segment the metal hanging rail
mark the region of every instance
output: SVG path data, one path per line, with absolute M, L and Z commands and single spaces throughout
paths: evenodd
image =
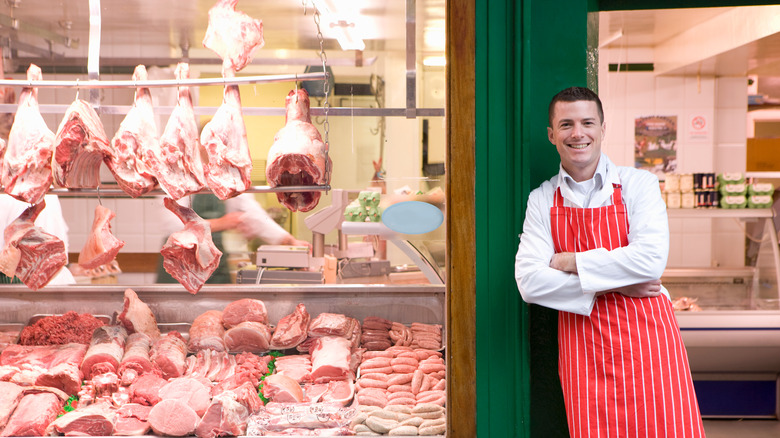
M 113 184 L 111 188 L 85 188 L 83 189 L 53 188 L 48 191 L 49 194 L 57 195 L 63 197 L 92 197 L 97 196 L 104 197 L 131 197 L 120 188 L 116 188 Z M 330 185 L 314 185 L 312 186 L 284 186 L 280 187 L 260 186 L 252 186 L 242 193 L 262 193 L 295 192 L 331 191 Z M 168 196 L 162 189 L 156 188 L 138 198 L 159 195 Z M 209 193 L 209 189 L 205 189 L 198 193 Z
M 312 73 L 248 76 L 229 78 L 200 78 L 179 80 L 172 79 L 137 81 L 131 80 L 112 80 L 104 81 L 90 80 L 84 81 L 74 80 L 43 80 L 39 81 L 0 79 L 0 86 L 13 86 L 47 88 L 103 89 L 113 88 L 164 87 L 189 86 L 228 85 L 233 85 L 310 80 L 321 80 L 326 78 L 325 72 L 314 72 Z

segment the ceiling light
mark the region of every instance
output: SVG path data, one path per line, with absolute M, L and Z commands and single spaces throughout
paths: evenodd
M 361 51 L 365 49 L 365 44 L 363 40 L 356 31 L 356 21 L 361 18 L 353 13 L 351 15 L 340 11 L 345 10 L 349 11 L 355 8 L 347 4 L 336 5 L 338 2 L 334 0 L 311 0 L 321 15 L 329 25 L 333 32 L 343 51 L 344 50 L 357 50 Z

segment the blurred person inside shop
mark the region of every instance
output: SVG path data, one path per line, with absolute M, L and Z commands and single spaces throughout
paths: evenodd
M 213 243 L 223 254 L 216 270 L 206 282 L 208 284 L 224 284 L 231 283 L 230 270 L 228 263 L 228 254 L 225 248 L 224 231 L 236 231 L 250 244 L 257 240 L 262 244 L 300 246 L 310 247 L 310 243 L 296 238 L 275 221 L 271 216 L 258 202 L 252 193 L 244 193 L 223 201 L 211 193 L 199 193 L 180 199 L 179 203 L 191 208 L 202 218 L 208 221 L 211 228 Z M 160 226 L 167 236 L 183 228 L 181 220 L 173 213 L 164 208 L 164 212 Z M 157 269 L 157 283 L 178 283 L 163 267 L 161 257 Z
M 666 266 L 669 247 L 668 220 L 657 177 L 648 171 L 616 165 L 600 150 L 606 127 L 601 100 L 588 88 L 572 87 L 563 90 L 553 97 L 549 106 L 548 140 L 555 146 L 560 157 L 559 173 L 529 194 L 525 220 L 516 257 L 515 274 L 519 291 L 525 301 L 558 310 L 558 368 L 570 434 L 574 437 L 621 437 L 647 434 L 671 437 L 705 437 L 688 361 L 668 291 L 661 285 L 660 278 Z
M 59 198 L 55 195 L 44 195 L 45 207 L 35 221 L 35 225 L 62 240 L 65 246 L 66 254 L 69 248 L 68 227 L 63 215 Z M 28 208 L 30 204 L 18 200 L 6 194 L 0 194 L 0 227 L 4 230 Z M 74 277 L 67 267 L 63 267 L 47 285 L 62 285 L 75 283 Z M 0 272 L 0 284 L 21 283 L 17 277 L 9 278 Z M 0 233 L 0 250 L 5 247 L 4 233 Z

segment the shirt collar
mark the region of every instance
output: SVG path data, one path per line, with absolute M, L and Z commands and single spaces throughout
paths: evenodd
M 593 187 L 593 193 L 590 201 L 590 205 L 599 206 L 611 196 L 612 192 L 612 184 L 619 184 L 620 180 L 616 167 L 606 155 L 602 153 L 593 178 L 595 183 Z M 564 198 L 572 201 L 578 199 L 572 189 L 572 185 L 576 183 L 569 173 L 559 164 L 558 186 L 561 190 L 561 193 Z

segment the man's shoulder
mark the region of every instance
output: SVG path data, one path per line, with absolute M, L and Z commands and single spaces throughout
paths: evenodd
M 627 166 L 616 166 L 618 173 L 623 184 L 633 181 L 647 183 L 658 183 L 658 177 L 653 173 L 646 170 Z

